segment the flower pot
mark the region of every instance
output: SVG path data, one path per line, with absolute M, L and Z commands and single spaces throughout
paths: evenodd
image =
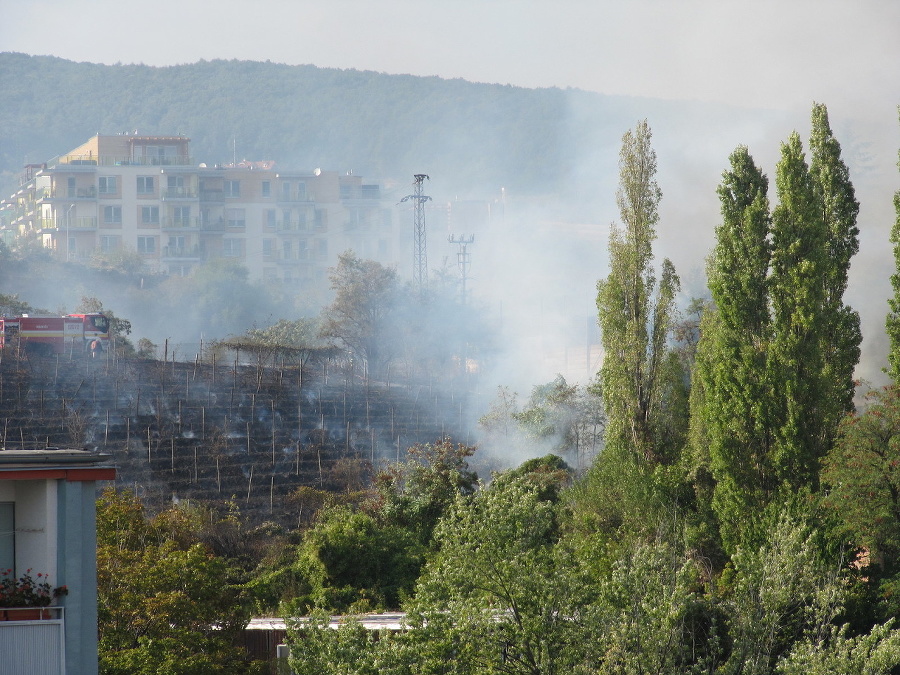
M 25 608 L 7 608 L 2 612 L 5 616 L 5 620 L 10 621 L 16 621 L 39 620 L 49 618 L 50 612 L 42 608 L 27 607 Z

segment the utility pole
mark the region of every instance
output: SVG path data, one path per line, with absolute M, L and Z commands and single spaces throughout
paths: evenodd
M 422 194 L 424 180 L 431 178 L 425 174 L 415 174 L 415 193 L 401 199 L 401 203 L 411 200 L 415 200 L 414 211 L 414 246 L 413 265 L 414 283 L 420 295 L 423 296 L 427 287 L 428 273 L 424 211 L 424 203 L 432 198 Z
M 450 235 L 448 239 L 449 243 L 458 245 L 457 258 L 457 262 L 461 277 L 462 284 L 461 289 L 462 305 L 467 304 L 467 287 L 468 269 L 470 265 L 470 260 L 466 245 L 474 243 L 474 235 L 456 237 L 456 235 Z

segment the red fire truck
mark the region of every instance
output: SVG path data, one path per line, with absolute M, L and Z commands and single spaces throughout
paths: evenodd
M 109 347 L 110 333 L 110 321 L 103 313 L 89 313 L 87 314 L 71 314 L 60 317 L 56 316 L 48 316 L 34 317 L 25 315 L 12 318 L 0 318 L 0 347 L 17 343 L 34 352 L 51 354 L 56 353 L 63 353 L 68 350 L 83 351 L 92 349 L 91 345 L 96 341 L 95 351 L 104 351 Z

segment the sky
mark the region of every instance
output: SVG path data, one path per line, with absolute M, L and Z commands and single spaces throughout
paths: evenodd
M 4 3 L 0 34 L 0 51 L 49 54 L 77 61 L 169 65 L 217 58 L 251 60 L 453 78 L 530 87 L 570 87 L 611 94 L 713 101 L 777 109 L 823 100 L 832 105 L 853 104 L 866 111 L 896 104 L 900 74 L 900 2 L 885 0 L 383 0 L 218 0 L 214 3 L 188 0 L 33 0 Z

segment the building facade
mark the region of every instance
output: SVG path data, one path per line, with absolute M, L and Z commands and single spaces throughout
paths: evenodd
M 0 568 L 16 579 L 27 573 L 36 580 L 39 573 L 55 588 L 66 586 L 67 593 L 54 601 L 52 606 L 39 610 L 18 607 L 0 608 L 0 672 L 22 675 L 95 675 L 98 671 L 96 529 L 96 480 L 114 480 L 116 470 L 108 464 L 110 456 L 82 450 L 10 450 L 3 448 L 0 452 Z
M 272 162 L 244 162 L 234 165 L 210 167 L 192 160 L 189 139 L 181 136 L 147 136 L 124 134 L 95 136 L 82 145 L 46 163 L 26 166 L 17 192 L 0 203 L 0 234 L 8 241 L 34 241 L 53 251 L 60 260 L 87 262 L 93 255 L 127 251 L 137 252 L 151 271 L 172 275 L 188 275 L 195 266 L 214 258 L 235 258 L 248 269 L 251 279 L 290 284 L 299 292 L 312 285 L 327 284 L 327 272 L 344 250 L 352 249 L 358 256 L 394 266 L 406 262 L 409 245 L 404 243 L 395 196 L 388 193 L 383 184 L 365 181 L 359 176 L 331 171 L 277 171 Z

